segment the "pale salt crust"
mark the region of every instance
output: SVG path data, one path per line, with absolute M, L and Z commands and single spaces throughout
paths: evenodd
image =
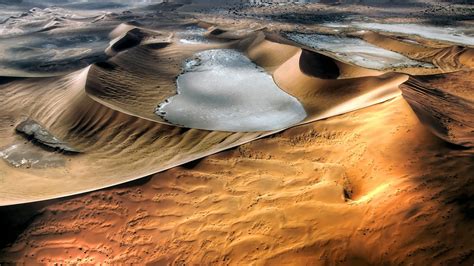
M 451 42 L 464 45 L 474 46 L 474 37 L 473 35 L 474 31 L 466 28 L 458 27 L 441 27 L 404 23 L 394 24 L 372 23 L 366 23 L 358 22 L 356 23 L 348 24 L 330 23 L 322 24 L 328 27 L 345 28 L 352 26 L 363 29 L 382 31 L 410 35 L 416 35 L 427 39 Z
M 434 66 L 430 64 L 413 60 L 398 53 L 378 47 L 358 38 L 344 37 L 332 35 L 313 34 L 293 33 L 287 33 L 286 36 L 290 39 L 296 42 L 318 50 L 330 52 L 343 61 L 367 68 L 379 70 L 410 67 L 418 67 L 433 68 Z
M 35 121 L 30 119 L 27 119 L 16 126 L 16 131 L 23 133 L 31 137 L 40 143 L 54 149 L 58 149 L 69 152 L 79 152 L 79 151 L 69 146 L 64 142 L 60 140 L 53 135 L 46 129 Z
M 211 41 L 204 36 L 206 32 L 206 30 L 205 29 L 197 26 L 189 26 L 184 29 L 186 30 L 176 32 L 176 35 L 180 42 L 184 44 L 197 44 L 208 43 Z
M 177 86 L 178 94 L 162 102 L 156 110 L 156 114 L 162 117 L 169 122 L 183 127 L 211 130 L 240 132 L 265 131 L 283 129 L 301 122 L 307 115 L 301 103 L 295 98 L 281 90 L 274 82 L 271 76 L 262 69 L 253 63 L 243 54 L 234 50 L 226 49 L 214 49 L 197 53 L 194 57 L 186 61 L 183 67 L 184 71 L 177 79 Z

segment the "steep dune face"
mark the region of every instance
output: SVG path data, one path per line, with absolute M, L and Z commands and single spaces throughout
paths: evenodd
M 277 69 L 274 74 L 274 78 L 277 84 L 284 90 L 302 100 L 305 107 L 310 115 L 309 120 L 325 118 L 334 115 L 342 110 L 345 112 L 358 109 L 362 106 L 367 106 L 393 98 L 399 94 L 398 85 L 408 79 L 406 75 L 393 73 L 379 76 L 369 77 L 363 77 L 340 79 L 326 79 L 308 75 L 303 72 L 299 65 L 304 65 L 305 61 L 304 56 L 308 56 L 309 51 L 304 53 L 300 52 L 291 58 Z M 335 71 L 345 67 L 341 63 Z

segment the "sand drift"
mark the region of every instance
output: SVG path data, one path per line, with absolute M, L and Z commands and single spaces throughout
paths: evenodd
M 272 77 L 262 68 L 254 64 L 242 53 L 228 49 L 209 50 L 198 53 L 191 59 L 187 60 L 183 69 L 184 73 L 177 78 L 177 88 L 178 94 L 162 102 L 156 113 L 161 116 L 167 121 L 174 124 L 186 127 L 210 130 L 231 131 L 265 131 L 283 129 L 301 122 L 306 116 L 305 110 L 298 100 L 284 92 L 274 83 Z

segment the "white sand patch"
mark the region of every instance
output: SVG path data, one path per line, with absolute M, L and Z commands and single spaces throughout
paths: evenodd
M 409 67 L 416 67 L 420 66 L 430 68 L 434 67 L 433 65 L 426 63 L 413 60 L 398 53 L 378 47 L 358 38 L 342 37 L 331 35 L 314 34 L 292 33 L 287 33 L 287 37 L 292 40 L 299 43 L 318 50 L 330 52 L 343 61 L 367 68 L 379 70 Z
M 183 66 L 184 70 L 177 80 L 178 94 L 166 100 L 158 106 L 156 113 L 171 123 L 185 127 L 212 130 L 243 132 L 277 130 L 291 126 L 303 120 L 306 116 L 306 112 L 298 100 L 281 90 L 274 82 L 271 76 L 262 69 L 253 63 L 243 54 L 234 50 L 226 49 L 214 49 L 198 53 L 191 59 L 187 60 Z

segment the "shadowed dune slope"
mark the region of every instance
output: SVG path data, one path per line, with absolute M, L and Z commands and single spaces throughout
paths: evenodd
M 422 122 L 430 128 L 434 134 L 448 142 L 470 148 L 474 148 L 474 117 L 468 114 L 474 114 L 474 101 L 450 93 L 446 90 L 435 88 L 426 83 L 419 81 L 416 78 L 412 78 L 401 86 L 403 94 Z

